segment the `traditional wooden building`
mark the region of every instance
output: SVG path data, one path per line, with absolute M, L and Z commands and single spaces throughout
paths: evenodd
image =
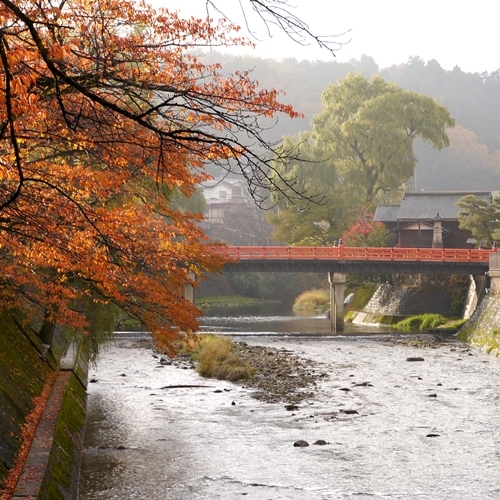
M 459 209 L 457 205 L 458 200 L 464 196 L 471 194 L 490 203 L 494 197 L 498 196 L 499 191 L 472 191 L 450 192 L 406 192 L 400 205 L 379 205 L 376 210 L 373 221 L 385 223 L 391 233 L 391 245 L 401 247 L 473 248 L 474 242 L 470 231 L 459 228 L 458 217 Z

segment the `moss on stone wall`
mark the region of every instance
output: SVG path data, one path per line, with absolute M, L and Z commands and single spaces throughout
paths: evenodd
M 366 306 L 378 287 L 378 285 L 367 285 L 363 286 L 359 286 L 354 289 L 348 289 L 347 291 L 350 293 L 354 292 L 354 297 L 347 307 L 350 309 L 360 311 Z
M 481 303 L 472 316 L 461 329 L 457 336 L 460 340 L 479 348 L 485 352 L 499 356 L 500 354 L 500 338 L 498 328 L 500 324 L 500 296 L 486 296 Z
M 389 283 L 381 284 L 364 309 L 368 313 L 381 314 L 393 316 L 412 316 L 430 313 L 439 314 L 446 317 L 460 317 L 463 309 L 467 294 L 467 282 L 459 277 L 446 277 L 438 279 L 421 279 L 413 284 L 406 283 L 402 280 L 396 284 Z
M 23 326 L 11 315 L 3 315 L 0 319 L 0 488 L 11 469 L 18 454 L 21 444 L 21 430 L 27 416 L 34 408 L 33 398 L 40 394 L 44 386 L 46 378 L 51 369 L 49 365 L 40 356 L 41 344 L 34 330 Z
M 76 498 L 81 457 L 81 446 L 83 439 L 86 411 L 86 391 L 73 373 L 68 384 L 54 432 L 54 439 L 51 449 L 45 477 L 38 496 L 38 500 L 66 500 Z
M 35 326 L 24 324 L 18 315 L 5 313 L 0 318 L 0 490 L 14 465 L 22 445 L 22 432 L 27 417 L 35 407 L 34 399 L 40 395 L 49 376 L 59 370 L 61 357 L 68 345 L 70 333 L 57 328 L 51 349 L 46 353 L 37 334 Z M 76 498 L 79 462 L 85 420 L 86 394 L 85 387 L 87 374 L 88 348 L 83 356 L 78 356 L 75 370 L 76 376 L 72 373 L 63 399 L 61 411 L 58 417 L 47 472 L 44 481 L 44 496 L 37 497 L 49 500 Z

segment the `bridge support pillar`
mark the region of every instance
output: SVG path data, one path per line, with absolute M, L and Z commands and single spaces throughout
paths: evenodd
M 195 289 L 191 283 L 186 282 L 184 284 L 183 297 L 187 300 L 193 304 L 195 303 Z M 191 272 L 188 272 L 188 278 L 193 281 L 196 281 L 197 278 L 195 273 Z
M 500 295 L 500 252 L 491 252 L 489 255 L 489 269 L 488 274 L 491 280 L 490 283 L 490 294 L 495 295 Z
M 340 273 L 329 272 L 328 277 L 330 285 L 330 315 L 331 329 L 332 333 L 344 330 L 344 288 L 346 281 L 346 274 Z

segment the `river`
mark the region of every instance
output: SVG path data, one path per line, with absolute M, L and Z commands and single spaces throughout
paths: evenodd
M 91 370 L 86 431 L 80 483 L 80 500 L 121 499 L 189 500 L 245 498 L 263 500 L 298 499 L 439 499 L 482 500 L 500 498 L 500 360 L 458 343 L 451 335 L 437 338 L 426 348 L 402 341 L 408 337 L 385 330 L 348 327 L 343 335 L 328 335 L 328 320 L 320 316 L 302 317 L 271 307 L 212 310 L 203 320 L 204 329 L 232 335 L 235 340 L 287 350 L 314 361 L 328 376 L 319 381 L 314 396 L 302 403 L 296 411 L 286 411 L 284 404 L 267 404 L 251 398 L 249 389 L 226 382 L 203 379 L 192 369 L 159 364 L 141 333 L 119 333 L 113 346 L 104 352 L 96 369 Z M 297 439 L 309 442 L 309 447 L 293 447 Z M 315 440 L 326 440 L 327 445 L 314 445 Z M 200 386 L 196 387 L 165 388 L 177 385 Z M 424 358 L 412 363 L 407 358 Z

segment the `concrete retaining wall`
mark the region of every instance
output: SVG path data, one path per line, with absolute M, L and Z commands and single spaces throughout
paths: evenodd
M 86 385 L 88 368 L 84 346 L 73 345 L 68 351 L 68 337 L 61 330 L 56 333 L 53 347 L 47 354 L 33 327 L 22 324 L 18 318 L 8 315 L 0 318 L 0 497 L 5 493 L 6 482 L 10 471 L 14 468 L 24 440 L 23 429 L 27 418 L 34 410 L 36 401 L 44 389 L 50 389 L 50 381 L 55 380 L 36 431 L 27 460 L 12 497 L 16 499 L 25 498 L 51 500 L 68 500 L 77 498 L 78 478 L 86 410 Z M 61 361 L 64 352 L 68 352 L 70 361 L 67 357 Z
M 459 277 L 417 279 L 412 279 L 397 283 L 388 283 L 380 285 L 364 309 L 365 313 L 400 317 L 431 313 L 440 314 L 447 317 L 461 316 L 467 293 L 467 279 Z

